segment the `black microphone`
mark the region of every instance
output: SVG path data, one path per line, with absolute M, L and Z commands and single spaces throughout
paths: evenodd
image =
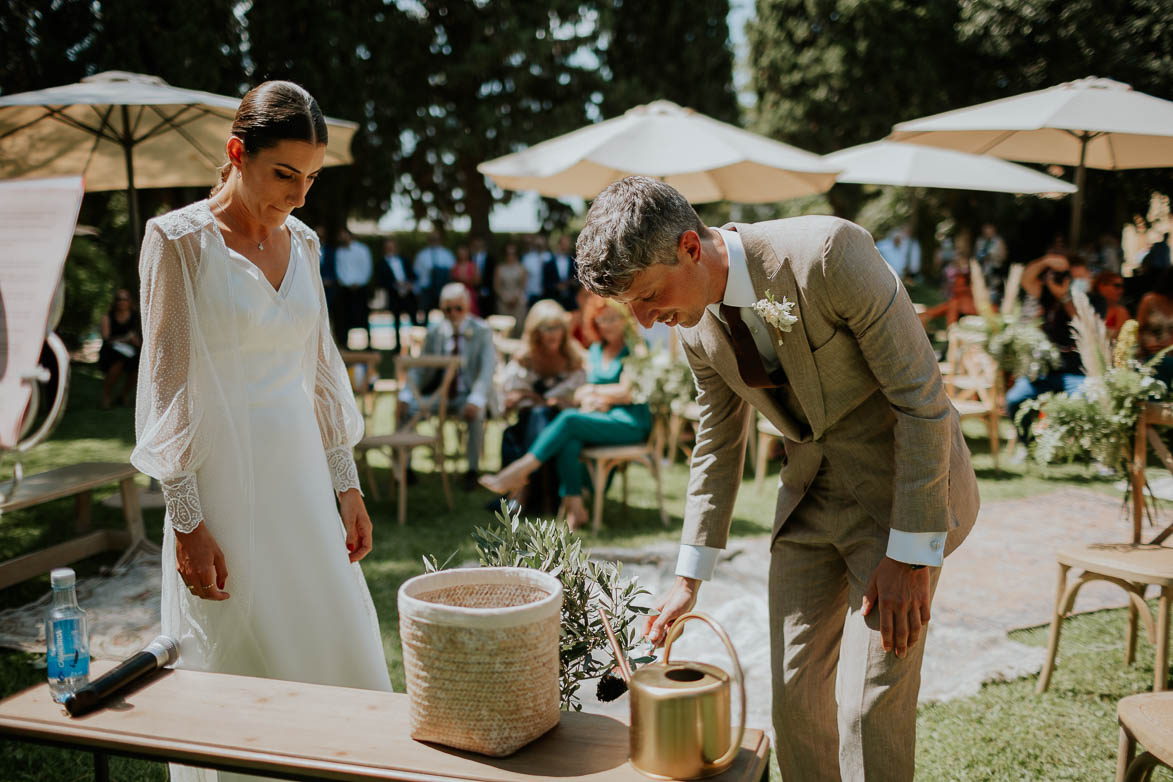
M 148 674 L 173 663 L 178 659 L 178 642 L 167 636 L 159 635 L 146 648 L 127 659 L 113 669 L 66 698 L 64 705 L 69 714 L 75 717 L 83 715 L 95 709 L 103 699 Z

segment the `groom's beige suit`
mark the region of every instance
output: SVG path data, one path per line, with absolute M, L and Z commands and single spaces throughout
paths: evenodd
M 683 347 L 696 377 L 701 414 L 692 458 L 682 544 L 723 549 L 728 537 L 736 493 L 742 477 L 746 437 L 755 409 L 783 433 L 785 447 L 771 541 L 770 605 L 775 727 L 779 762 L 786 782 L 828 779 L 911 779 L 922 640 L 902 660 L 882 651 L 877 610 L 864 620 L 859 607 L 873 572 L 888 550 L 889 532 L 934 533 L 932 545 L 948 555 L 966 536 L 975 521 L 979 503 L 976 480 L 957 414 L 946 396 L 934 353 L 905 289 L 875 249 L 871 236 L 859 226 L 837 218 L 812 216 L 725 227 L 740 236 L 755 297 L 796 302 L 797 322 L 788 334 L 768 325 L 786 381 L 775 389 L 751 388 L 742 380 L 728 328 L 709 309 L 693 329 L 680 329 Z

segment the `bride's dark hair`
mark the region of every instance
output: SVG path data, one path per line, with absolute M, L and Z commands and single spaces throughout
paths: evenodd
M 234 118 L 231 133 L 242 140 L 246 154 L 251 155 L 285 140 L 303 141 L 313 144 L 327 144 L 328 132 L 324 116 L 316 100 L 301 86 L 289 81 L 267 81 L 251 89 L 241 101 Z M 220 167 L 218 184 L 211 191 L 213 195 L 223 186 L 231 172 L 232 165 L 229 161 Z

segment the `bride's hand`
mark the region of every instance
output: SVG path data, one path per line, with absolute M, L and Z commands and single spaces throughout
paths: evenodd
M 228 599 L 230 595 L 224 590 L 228 575 L 225 557 L 205 523 L 201 522 L 195 529 L 188 533 L 176 532 L 176 553 L 177 569 L 183 581 L 194 596 L 204 599 L 219 601 Z
M 340 504 L 340 513 L 346 532 L 346 543 L 351 563 L 358 562 L 370 552 L 372 547 L 372 524 L 361 495 L 357 489 L 350 489 L 339 494 Z

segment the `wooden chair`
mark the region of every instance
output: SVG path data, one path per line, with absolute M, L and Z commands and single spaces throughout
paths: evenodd
M 1096 544 L 1061 550 L 1058 555 L 1059 577 L 1047 658 L 1041 673 L 1036 690 L 1040 694 L 1047 689 L 1054 668 L 1063 619 L 1070 614 L 1079 588 L 1092 581 L 1107 581 L 1123 588 L 1129 597 L 1129 621 L 1126 639 L 1125 664 L 1131 664 L 1135 657 L 1137 618 L 1143 620 L 1150 642 L 1155 646 L 1154 691 L 1165 691 L 1168 674 L 1168 645 L 1170 606 L 1173 595 L 1173 548 L 1161 545 L 1173 531 L 1173 525 L 1168 526 L 1147 543 L 1141 542 L 1141 530 L 1144 514 L 1145 469 L 1148 444 L 1156 451 L 1166 468 L 1173 472 L 1173 457 L 1156 432 L 1155 426 L 1173 426 L 1173 405 L 1149 403 L 1144 406 L 1138 420 L 1131 471 L 1132 515 L 1132 539 L 1130 543 Z M 1155 619 L 1145 601 L 1145 593 L 1150 584 L 1159 587 L 1160 595 Z M 1068 570 L 1075 567 L 1082 571 L 1073 583 L 1067 584 Z
M 663 526 L 667 527 L 671 524 L 664 508 L 658 450 L 655 443 L 658 434 L 654 433 L 647 443 L 628 445 L 585 447 L 579 456 L 587 464 L 593 486 L 593 501 L 592 528 L 597 533 L 601 528 L 604 497 L 610 472 L 618 467 L 622 485 L 622 501 L 625 509 L 628 501 L 627 467 L 634 461 L 647 467 L 655 482 L 658 508 Z
M 376 400 L 375 385 L 379 367 L 382 360 L 382 353 L 373 350 L 363 351 L 341 350 L 340 354 L 349 374 L 352 389 L 360 400 L 364 418 L 369 419 L 374 413 Z
M 694 428 L 699 421 L 700 411 L 699 404 L 694 401 L 683 405 L 673 402 L 668 423 L 666 457 L 669 466 L 674 463 L 677 450 L 680 446 L 680 438 L 686 423 Z M 686 453 L 690 453 L 690 449 L 685 449 Z
M 398 488 L 398 521 L 402 526 L 406 519 L 407 471 L 414 448 L 431 447 L 434 461 L 440 474 L 449 511 L 454 508 L 446 468 L 443 433 L 448 407 L 443 403 L 454 380 L 460 364 L 460 356 L 422 356 L 418 357 L 400 356 L 395 363 L 401 387 L 408 389 L 418 404 L 418 412 L 402 424 L 398 431 L 387 434 L 367 436 L 356 445 L 356 451 L 375 499 L 381 499 L 367 455 L 372 449 L 386 452 L 392 462 L 392 489 Z M 442 369 L 441 383 L 431 395 L 421 394 L 410 369 Z M 434 433 L 418 433 L 414 428 L 422 419 L 434 414 Z
M 986 422 L 991 454 L 995 471 L 999 470 L 999 452 L 1000 438 L 999 429 L 1001 401 L 1000 377 L 996 361 L 985 351 L 983 335 L 961 329 L 954 325 L 949 330 L 946 360 L 941 366 L 947 395 L 962 419 L 970 417 L 982 418 Z
M 1117 710 L 1120 732 L 1116 782 L 1147 782 L 1156 767 L 1173 768 L 1173 693 L 1143 693 L 1126 697 L 1119 702 Z M 1138 742 L 1147 750 L 1134 760 L 1136 748 Z

